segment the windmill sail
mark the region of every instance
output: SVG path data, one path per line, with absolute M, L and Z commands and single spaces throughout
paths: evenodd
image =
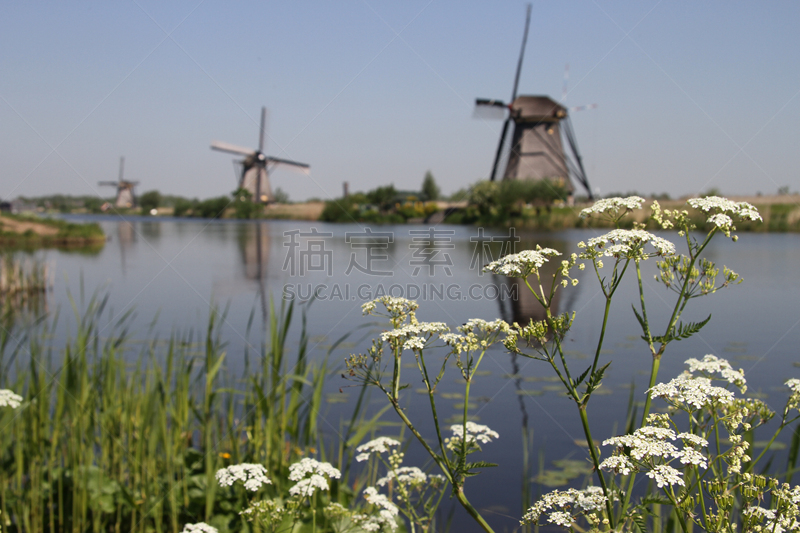
M 242 169 L 237 188 L 247 190 L 250 194 L 255 203 L 271 203 L 273 199 L 269 177 L 269 172 L 278 165 L 299 170 L 308 174 L 310 168 L 308 164 L 272 157 L 265 156 L 264 151 L 266 136 L 266 108 L 262 107 L 259 135 L 258 150 L 250 149 L 219 141 L 212 141 L 211 149 L 234 154 L 246 156 L 241 162 Z

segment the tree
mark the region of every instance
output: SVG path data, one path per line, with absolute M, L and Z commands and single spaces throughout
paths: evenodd
M 144 193 L 139 197 L 138 202 L 141 208 L 142 213 L 149 213 L 152 209 L 156 209 L 161 205 L 162 199 L 160 192 L 156 190 L 152 190 Z
M 440 196 L 440 190 L 438 186 L 435 181 L 434 177 L 430 171 L 427 171 L 424 178 L 421 188 L 422 196 L 425 200 L 431 201 L 438 200 Z
M 278 203 L 284 204 L 289 203 L 289 195 L 279 187 L 274 190 L 273 195 L 273 202 Z

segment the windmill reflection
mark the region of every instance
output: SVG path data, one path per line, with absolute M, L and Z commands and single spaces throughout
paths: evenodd
M 256 281 L 258 285 L 259 296 L 263 320 L 266 321 L 268 304 L 266 286 L 270 252 L 270 238 L 268 222 L 257 222 L 239 225 L 238 241 L 242 260 L 244 277 L 248 280 Z
M 117 225 L 117 240 L 119 245 L 121 262 L 121 269 L 124 277 L 126 273 L 126 250 L 129 250 L 132 246 L 136 239 L 136 232 L 132 223 L 122 219 Z

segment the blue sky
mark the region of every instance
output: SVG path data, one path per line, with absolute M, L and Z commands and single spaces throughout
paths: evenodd
M 525 2 L 422 1 L 256 2 L 122 0 L 114 2 L 20 2 L 3 4 L 0 29 L 0 197 L 60 193 L 112 195 L 96 182 L 116 179 L 120 155 L 126 157 L 126 178 L 140 181 L 139 193 L 151 189 L 201 198 L 227 194 L 235 188 L 233 157 L 208 149 L 213 139 L 250 147 L 257 145 L 260 107 L 269 107 L 267 154 L 311 164 L 311 176 L 275 171 L 272 182 L 296 199 L 339 196 L 345 179 L 355 191 L 390 183 L 402 189 L 418 188 L 427 169 L 447 193 L 488 176 L 502 123 L 472 118 L 475 97 L 509 99 L 524 24 Z M 726 194 L 774 193 L 781 185 L 800 190 L 800 31 L 800 4 L 793 2 L 613 2 L 601 1 L 535 2 L 519 93 L 561 96 L 565 64 L 570 64 L 568 106 L 597 103 L 598 108 L 574 113 L 572 118 L 591 184 L 602 193 L 631 191 L 693 194 L 716 187 Z

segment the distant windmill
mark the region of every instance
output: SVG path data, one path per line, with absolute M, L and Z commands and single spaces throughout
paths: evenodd
M 120 208 L 131 208 L 136 206 L 136 199 L 134 191 L 134 187 L 140 183 L 137 181 L 127 181 L 123 179 L 124 165 L 124 157 L 120 157 L 120 165 L 118 181 L 102 181 L 98 182 L 98 185 L 105 186 L 115 186 L 117 189 L 117 194 L 114 206 Z
M 267 156 L 264 153 L 266 118 L 266 107 L 262 108 L 258 149 L 254 150 L 218 141 L 212 141 L 211 148 L 216 150 L 246 156 L 242 162 L 242 171 L 238 188 L 245 189 L 251 193 L 254 202 L 261 203 L 269 203 L 273 201 L 272 193 L 269 180 L 269 173 L 277 166 L 285 166 L 308 174 L 310 168 L 308 164 Z
M 504 113 L 507 108 L 508 113 L 502 129 L 490 178 L 493 182 L 496 178 L 509 124 L 513 121 L 514 125 L 509 156 L 503 176 L 503 180 L 532 180 L 548 178 L 561 183 L 572 193 L 575 187 L 571 179 L 578 180 L 592 200 L 592 193 L 584 169 L 566 107 L 559 104 L 547 96 L 517 96 L 517 92 L 530 22 L 531 8 L 529 3 L 527 10 L 525 29 L 512 92 L 510 103 L 487 99 L 476 99 L 476 115 L 484 115 L 483 111 L 495 110 Z M 573 154 L 570 158 L 564 151 L 561 136 L 562 124 L 566 140 Z

